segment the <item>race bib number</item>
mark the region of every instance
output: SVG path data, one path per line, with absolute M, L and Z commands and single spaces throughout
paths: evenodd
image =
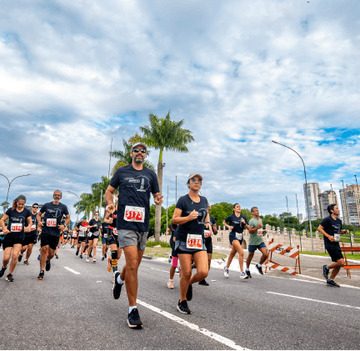
M 46 226 L 49 227 L 56 227 L 57 225 L 57 219 L 55 218 L 47 218 L 46 221 Z
M 103 234 L 103 238 L 106 238 L 104 239 L 108 238 L 108 234 Z
M 243 234 L 241 233 L 236 233 L 236 237 L 238 240 L 242 240 L 243 238 Z
M 141 207 L 130 206 L 126 206 L 125 208 L 124 219 L 125 221 L 132 222 L 137 222 L 144 223 L 145 219 L 145 208 Z
M 23 227 L 21 223 L 12 223 L 10 229 L 11 232 L 22 232 Z
M 211 236 L 211 234 L 210 230 L 204 230 L 204 237 L 207 238 Z
M 340 234 L 336 233 L 335 235 L 334 233 L 334 240 L 335 242 L 339 242 L 340 240 Z
M 37 225 L 33 224 L 31 226 L 31 231 L 32 231 L 36 230 L 36 226 Z
M 113 228 L 113 233 L 114 235 L 118 235 L 118 229 L 117 228 Z
M 189 234 L 187 235 L 186 244 L 186 248 L 191 249 L 202 249 L 203 247 L 203 242 L 202 235 L 198 234 Z

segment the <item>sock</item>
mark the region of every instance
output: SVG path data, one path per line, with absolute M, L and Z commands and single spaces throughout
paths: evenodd
M 117 278 L 117 283 L 119 284 L 123 284 L 124 282 L 121 278 L 120 274 Z
M 128 313 L 130 314 L 131 313 L 133 309 L 137 308 L 137 306 L 129 306 L 128 312 L 129 311 Z

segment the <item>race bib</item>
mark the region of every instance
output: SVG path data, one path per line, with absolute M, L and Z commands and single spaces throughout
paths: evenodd
M 238 240 L 242 240 L 243 238 L 243 234 L 241 233 L 236 233 L 236 237 Z
M 204 230 L 204 237 L 207 238 L 211 236 L 211 234 L 210 230 Z
M 37 225 L 33 224 L 31 226 L 31 231 L 32 231 L 36 230 L 36 226 Z
M 203 242 L 202 235 L 200 234 L 187 234 L 186 244 L 186 248 L 191 249 L 202 249 L 203 247 Z
M 46 221 L 46 226 L 49 227 L 56 227 L 57 225 L 57 219 L 55 218 L 47 218 Z
M 114 235 L 118 235 L 118 229 L 117 228 L 113 228 L 113 233 Z
M 103 234 L 103 238 L 106 238 L 104 239 L 108 238 L 108 234 Z
M 20 223 L 12 223 L 10 229 L 11 232 L 22 232 L 23 228 L 22 224 Z
M 130 206 L 126 206 L 125 209 L 124 216 L 124 220 L 130 222 L 137 222 L 144 223 L 145 219 L 145 208 L 141 207 Z
M 339 242 L 340 240 L 340 234 L 336 233 L 335 235 L 334 233 L 334 240 L 335 242 Z

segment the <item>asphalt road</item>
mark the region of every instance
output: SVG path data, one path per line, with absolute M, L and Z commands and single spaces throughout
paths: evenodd
M 210 287 L 195 285 L 193 300 L 188 304 L 193 314 L 184 316 L 176 311 L 178 296 L 178 276 L 175 290 L 166 289 L 169 263 L 144 259 L 139 272 L 140 285 L 138 306 L 144 326 L 143 330 L 130 330 L 126 324 L 127 312 L 127 301 L 125 288 L 119 300 L 112 299 L 111 274 L 107 272 L 105 262 L 87 263 L 75 256 L 72 248 L 61 249 L 59 260 L 53 260 L 51 271 L 46 273 L 43 282 L 36 279 L 39 268 L 35 249 L 30 266 L 20 264 L 16 267 L 14 284 L 0 278 L 0 349 L 242 349 L 358 349 L 360 344 L 360 287 L 329 288 L 322 281 L 300 277 L 294 278 L 279 272 L 274 272 L 261 276 L 254 271 L 252 280 L 239 281 L 238 273 L 231 271 L 229 279 L 224 279 L 222 270 L 213 268 L 209 276 Z

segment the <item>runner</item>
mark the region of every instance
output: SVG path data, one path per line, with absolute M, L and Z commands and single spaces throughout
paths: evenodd
M 101 239 L 102 237 L 102 259 L 100 260 L 104 261 L 107 257 L 107 253 L 108 249 L 107 241 L 109 233 L 109 223 L 106 223 L 105 220 L 105 215 L 104 213 L 104 218 L 102 224 Z
M 170 237 L 169 242 L 171 249 L 172 249 L 170 262 L 171 264 L 169 275 L 169 279 L 167 283 L 167 287 L 170 289 L 174 289 L 174 278 L 176 270 L 178 266 L 178 258 L 177 254 L 175 250 L 175 243 L 176 239 L 175 235 L 176 225 L 172 224 L 170 224 L 168 228 L 168 232 L 170 233 Z
M 31 212 L 25 208 L 26 198 L 24 195 L 19 195 L 13 202 L 12 208 L 7 210 L 0 220 L 0 225 L 5 235 L 3 243 L 3 263 L 2 268 L 0 271 L 0 279 L 3 275 L 11 258 L 9 273 L 6 278 L 7 281 L 12 282 L 14 281 L 13 274 L 18 260 L 18 256 L 21 250 L 24 237 L 24 233 L 30 233 L 32 224 L 31 216 Z
M 78 233 L 76 229 L 77 228 L 74 228 L 71 233 L 71 248 L 75 248 L 73 247 L 77 246 L 78 243 L 77 242 Z
M 137 143 L 132 146 L 131 150 L 132 164 L 118 169 L 112 178 L 110 184 L 107 189 L 105 195 L 108 210 L 114 210 L 113 198 L 117 187 L 119 193 L 117 219 L 117 225 L 120 247 L 124 249 L 126 263 L 121 273 L 115 271 L 115 282 L 113 288 L 113 295 L 116 300 L 120 297 L 122 285 L 126 282 L 126 287 L 129 305 L 127 324 L 131 328 L 141 328 L 142 324 L 136 304 L 138 289 L 138 269 L 145 249 L 149 228 L 150 204 L 150 193 L 154 195 L 154 200 L 157 205 L 161 205 L 162 201 L 162 196 L 159 191 L 159 187 L 156 174 L 151 170 L 144 167 L 143 165 L 147 152 L 147 147 L 142 143 Z
M 229 268 L 234 257 L 238 252 L 238 257 L 240 268 L 240 279 L 245 279 L 248 277 L 244 271 L 244 251 L 242 246 L 243 240 L 243 231 L 246 225 L 247 221 L 245 217 L 241 215 L 241 206 L 236 202 L 233 206 L 233 214 L 226 218 L 223 222 L 224 226 L 230 231 L 229 235 L 229 239 L 231 247 L 232 247 L 225 267 L 224 268 L 224 276 L 229 279 Z
M 83 254 L 85 250 L 86 246 L 87 235 L 88 229 L 88 223 L 86 217 L 83 217 L 81 221 L 78 223 L 77 223 L 75 227 L 78 233 L 78 241 L 76 255 L 78 255 L 80 250 L 80 259 L 84 258 L 83 257 Z
M 212 236 L 210 230 L 209 231 L 208 226 L 212 226 L 212 232 L 215 236 L 217 233 L 217 226 L 215 218 L 211 216 L 210 211 L 211 213 L 211 206 L 208 207 L 208 211 L 210 218 L 210 224 L 206 224 L 205 227 L 204 235 L 205 239 L 205 246 L 207 251 L 208 259 L 208 269 L 210 272 L 213 249 Z M 204 279 L 199 282 L 199 285 L 208 286 L 209 286 L 209 283 Z
M 96 263 L 96 258 L 97 246 L 101 230 L 101 222 L 99 218 L 99 213 L 100 212 L 96 211 L 93 213 L 94 217 L 90 220 L 89 225 L 89 229 L 92 234 L 92 244 L 91 246 L 89 242 L 88 255 L 89 256 L 90 256 L 92 252 L 92 259 L 93 263 Z
M 347 232 L 346 230 L 341 230 L 342 226 L 342 221 L 338 218 L 340 212 L 338 206 L 335 204 L 330 204 L 327 208 L 329 216 L 323 219 L 319 226 L 317 230 L 324 236 L 324 242 L 325 248 L 329 254 L 333 263 L 329 265 L 323 265 L 323 275 L 326 281 L 329 286 L 340 287 L 334 280 L 340 270 L 344 265 L 344 260 L 339 243 L 340 239 L 340 234 L 343 234 Z M 332 270 L 330 277 L 329 276 L 330 270 Z
M 26 256 L 24 262 L 25 265 L 29 265 L 29 259 L 31 255 L 34 243 L 35 244 L 36 244 L 38 235 L 37 228 L 37 219 L 36 219 L 39 207 L 38 203 L 34 203 L 31 208 L 31 213 L 32 223 L 31 232 L 29 233 L 24 235 L 24 240 L 22 249 L 18 259 L 20 263 L 24 252 L 26 252 Z
M 60 222 L 65 214 L 65 225 L 69 225 L 70 221 L 70 216 L 66 205 L 62 204 L 60 201 L 62 197 L 62 192 L 59 190 L 55 190 L 53 194 L 53 201 L 47 203 L 42 206 L 37 216 L 38 230 L 41 230 L 41 245 L 40 268 L 40 272 L 38 276 L 39 281 L 44 279 L 44 268 L 48 272 L 51 268 L 51 260 L 53 257 L 59 241 L 60 233 L 66 227 Z M 42 222 L 42 216 L 44 220 L 44 225 Z
M 251 278 L 250 267 L 251 262 L 253 258 L 254 254 L 257 249 L 262 253 L 259 263 L 256 264 L 256 267 L 261 275 L 263 275 L 262 265 L 266 260 L 268 258 L 268 254 L 266 246 L 263 240 L 263 236 L 265 233 L 262 228 L 263 228 L 263 224 L 259 214 L 259 210 L 258 207 L 252 207 L 251 209 L 252 217 L 249 222 L 249 225 L 246 226 L 250 234 L 248 249 L 248 254 L 246 262 L 246 272 L 247 278 Z
M 179 296 L 177 309 L 180 313 L 187 314 L 191 314 L 187 301 L 192 301 L 193 289 L 191 285 L 206 278 L 208 274 L 208 259 L 205 245 L 204 230 L 204 225 L 209 225 L 209 229 L 212 235 L 209 215 L 207 210 L 209 206 L 207 199 L 199 194 L 202 184 L 202 176 L 197 173 L 189 175 L 187 182 L 189 193 L 179 198 L 173 216 L 173 223 L 177 225 L 175 248 L 179 258 L 181 270 Z M 192 275 L 192 262 L 194 261 L 196 268 L 196 274 Z

